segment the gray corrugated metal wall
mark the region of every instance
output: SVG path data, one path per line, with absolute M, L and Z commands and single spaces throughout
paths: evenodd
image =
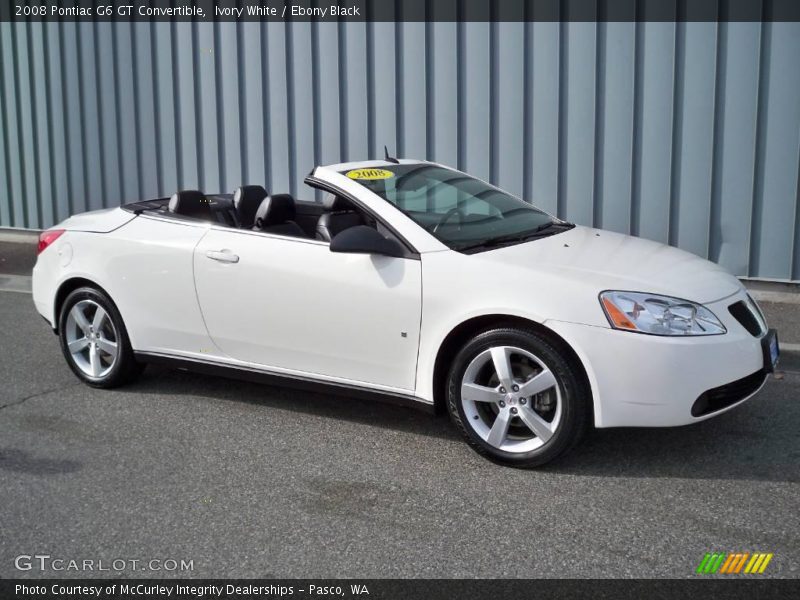
M 187 23 L 14 23 L 0 23 L 0 131 L 0 226 L 45 228 L 73 213 L 194 187 L 224 192 L 243 182 L 263 182 L 268 189 L 302 194 L 302 179 L 314 164 L 381 156 L 384 143 L 402 156 L 427 158 L 455 166 L 492 181 L 567 219 L 664 241 L 717 261 L 739 275 L 800 280 L 800 23 Z

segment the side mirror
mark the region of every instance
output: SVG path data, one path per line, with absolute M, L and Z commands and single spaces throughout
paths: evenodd
M 374 254 L 400 258 L 404 256 L 403 248 L 396 241 L 385 238 L 377 230 L 367 226 L 359 225 L 344 230 L 333 238 L 330 244 L 330 252 L 349 253 Z

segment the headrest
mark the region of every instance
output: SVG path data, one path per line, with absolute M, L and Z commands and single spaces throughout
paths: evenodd
M 262 229 L 269 226 L 283 223 L 294 220 L 295 214 L 295 202 L 291 195 L 287 194 L 275 194 L 265 197 L 259 206 L 255 216 L 255 229 Z
M 340 196 L 333 194 L 327 194 L 323 200 L 323 208 L 328 211 L 336 211 L 353 210 L 353 206 L 351 202 Z
M 268 195 L 265 189 L 259 185 L 245 185 L 237 188 L 234 192 L 233 199 L 233 203 L 239 219 L 240 227 L 245 228 L 252 228 L 254 224 L 257 211 L 263 200 Z
M 170 198 L 168 210 L 173 213 L 198 218 L 212 218 L 211 209 L 209 201 L 202 192 L 195 190 L 184 190 L 176 193 Z

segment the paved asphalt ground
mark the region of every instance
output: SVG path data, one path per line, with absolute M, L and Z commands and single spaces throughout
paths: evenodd
M 447 420 L 393 406 L 292 391 L 153 368 L 136 384 L 116 391 L 98 391 L 79 384 L 63 360 L 55 337 L 35 312 L 28 294 L 0 291 L 0 577 L 75 576 L 69 572 L 15 571 L 14 558 L 21 554 L 44 554 L 67 559 L 192 559 L 196 577 L 690 577 L 706 551 L 762 551 L 776 553 L 766 575 L 797 578 L 800 565 L 800 373 L 771 380 L 759 397 L 730 413 L 692 427 L 661 430 L 623 429 L 594 432 L 578 449 L 551 467 L 536 471 L 513 470 L 491 464 L 470 451 Z M 126 576 L 161 576 L 169 574 L 125 571 Z
M 0 274 L 23 275 L 30 276 L 31 272 L 36 261 L 37 238 L 34 236 L 21 237 L 25 234 L 11 234 L 10 239 L 6 239 L 1 230 L 0 232 Z M 20 239 L 25 240 L 21 243 Z

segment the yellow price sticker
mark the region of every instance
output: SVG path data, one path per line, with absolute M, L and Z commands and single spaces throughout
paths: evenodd
M 347 177 L 352 179 L 371 180 L 377 180 L 386 179 L 394 177 L 394 172 L 384 169 L 368 168 L 349 170 L 346 174 Z

